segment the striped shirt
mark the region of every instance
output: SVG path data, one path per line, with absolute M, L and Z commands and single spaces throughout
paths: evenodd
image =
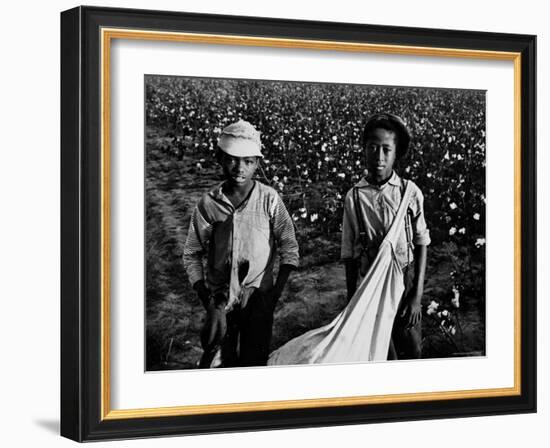
M 280 264 L 297 266 L 299 261 L 298 246 L 293 223 L 279 195 L 274 189 L 256 181 L 247 199 L 236 208 L 224 194 L 222 190 L 223 183 L 216 186 L 199 200 L 193 212 L 184 249 L 183 260 L 189 280 L 193 285 L 200 280 L 205 280 L 207 286 L 213 294 L 223 293 L 227 298 L 226 310 L 230 309 L 237 303 L 244 304 L 256 287 L 266 292 L 274 285 L 273 272 L 276 252 L 280 256 Z
M 341 256 L 342 260 L 351 259 L 361 259 L 361 274 L 364 275 L 377 253 L 380 244 L 386 235 L 393 221 L 399 207 L 404 186 L 403 180 L 394 172 L 385 184 L 378 186 L 370 183 L 364 178 L 357 183 L 347 194 L 345 199 L 342 232 Z M 411 215 L 411 225 L 409 241 L 414 245 L 429 245 L 431 241 L 424 216 L 423 203 L 424 199 L 421 190 L 412 181 L 408 180 L 413 188 L 411 200 L 408 207 Z M 413 248 L 407 242 L 407 230 L 404 222 L 403 229 L 398 238 L 394 248 L 397 259 L 402 267 L 413 261 L 414 255 Z M 358 211 L 365 228 L 365 240 L 361 240 L 358 219 Z M 356 210 L 356 201 L 354 197 L 354 189 L 357 189 L 358 206 L 360 210 Z M 365 241 L 367 246 L 363 248 Z

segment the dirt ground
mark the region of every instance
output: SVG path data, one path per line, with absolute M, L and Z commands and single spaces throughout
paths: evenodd
M 200 155 L 173 153 L 169 138 L 159 136 L 151 131 L 147 140 L 146 206 L 147 222 L 146 227 L 147 289 L 146 306 L 147 370 L 162 370 L 195 368 L 202 352 L 199 339 L 199 333 L 205 318 L 205 312 L 188 281 L 181 261 L 190 215 L 196 202 L 204 192 L 221 180 L 217 168 L 201 162 Z M 338 261 L 340 234 L 324 235 L 315 234 L 306 229 L 297 229 L 302 255 L 300 268 L 293 273 L 275 311 L 272 345 L 272 350 L 308 330 L 329 323 L 345 306 L 346 302 L 344 266 Z M 423 324 L 423 358 L 477 355 L 484 354 L 485 329 L 483 311 L 479 298 L 463 296 L 458 314 L 459 330 L 453 338 L 441 331 L 437 321 L 424 313 Z M 452 266 L 449 257 L 441 247 L 430 247 L 423 303 L 423 309 L 433 300 L 443 300 L 451 294 L 449 276 Z

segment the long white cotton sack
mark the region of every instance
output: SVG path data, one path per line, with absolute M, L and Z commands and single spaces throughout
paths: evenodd
M 404 290 L 403 272 L 395 256 L 394 243 L 403 221 L 412 189 L 407 185 L 399 208 L 391 227 L 379 248 L 377 255 L 354 295 L 344 310 L 329 324 L 310 331 L 288 342 L 270 354 L 268 365 L 280 365 L 379 361 L 387 359 L 393 324 L 399 303 Z

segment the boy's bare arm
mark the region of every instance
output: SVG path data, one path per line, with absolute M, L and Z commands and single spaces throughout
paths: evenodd
M 415 257 L 416 261 L 415 266 L 415 272 L 413 288 L 415 299 L 416 300 L 420 301 L 423 294 L 425 274 L 427 262 L 427 245 L 419 245 L 415 247 Z
M 345 259 L 346 280 L 347 292 L 347 296 L 348 302 L 352 298 L 355 292 L 357 287 L 357 283 L 359 267 L 357 260 L 353 259 Z
M 401 317 L 407 317 L 407 327 L 412 327 L 418 324 L 421 319 L 421 299 L 423 294 L 425 273 L 427 261 L 427 245 L 417 245 L 415 248 L 415 268 L 413 284 L 410 292 L 407 297 L 401 312 Z
M 209 310 L 208 309 L 211 303 L 211 292 L 206 285 L 204 280 L 202 279 L 200 280 L 199 280 L 193 284 L 193 289 L 196 291 L 199 298 L 205 309 Z
M 274 307 L 280 297 L 288 280 L 291 271 L 295 269 L 295 265 L 284 264 L 280 266 L 278 275 L 275 284 L 271 290 L 270 289 L 269 295 L 271 299 Z

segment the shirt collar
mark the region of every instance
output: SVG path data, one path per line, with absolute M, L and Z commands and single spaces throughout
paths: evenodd
M 222 183 L 216 185 L 211 189 L 209 193 L 212 198 L 219 200 L 223 200 L 224 196 L 222 189 L 224 182 L 220 182 Z
M 388 181 L 381 185 L 376 185 L 368 182 L 368 180 L 364 177 L 358 182 L 356 186 L 360 188 L 361 187 L 370 187 L 380 189 L 384 188 L 387 184 L 389 184 L 393 186 L 401 187 L 401 179 L 394 170 Z
M 210 190 L 209 195 L 215 200 L 223 203 L 227 205 L 232 209 L 235 208 L 229 199 L 225 195 L 223 192 L 223 186 L 225 181 L 217 185 L 216 185 Z M 258 183 L 255 179 L 253 186 L 247 197 L 243 201 L 237 208 L 238 209 L 242 207 L 249 201 L 251 196 L 257 189 L 257 183 Z

